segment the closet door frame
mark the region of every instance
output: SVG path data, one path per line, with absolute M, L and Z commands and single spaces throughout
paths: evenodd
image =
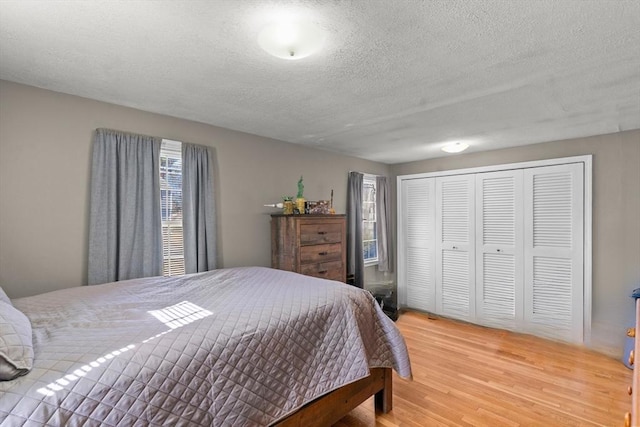
M 501 164 L 479 167 L 433 172 L 404 175 L 397 176 L 397 231 L 398 247 L 397 256 L 398 266 L 404 265 L 404 258 L 405 242 L 402 233 L 404 220 L 404 207 L 405 201 L 402 196 L 402 181 L 408 179 L 451 176 L 456 175 L 509 170 L 574 163 L 580 163 L 584 164 L 583 189 L 583 204 L 584 208 L 583 239 L 584 254 L 583 271 L 584 300 L 583 311 L 583 342 L 589 346 L 591 341 L 592 307 L 592 170 L 592 155 L 583 155 L 568 157 L 515 163 Z M 399 304 L 402 306 L 406 305 L 406 301 L 402 302 L 402 289 L 406 282 L 405 274 L 399 268 L 398 275 L 398 284 Z

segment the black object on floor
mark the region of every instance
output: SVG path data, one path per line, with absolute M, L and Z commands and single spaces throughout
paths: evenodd
M 377 292 L 372 294 L 384 312 L 391 320 L 396 321 L 398 317 L 398 312 L 394 294 L 392 290 L 388 290 L 384 292 Z

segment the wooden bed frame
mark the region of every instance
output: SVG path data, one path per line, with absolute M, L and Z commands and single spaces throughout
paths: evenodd
M 392 408 L 392 368 L 372 368 L 369 376 L 333 391 L 307 404 L 294 413 L 272 425 L 276 427 L 290 427 L 294 426 L 307 427 L 328 427 L 335 423 L 371 396 L 375 394 L 375 408 L 387 414 Z

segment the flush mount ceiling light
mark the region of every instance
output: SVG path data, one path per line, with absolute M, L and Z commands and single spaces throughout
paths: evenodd
M 298 60 L 309 56 L 321 49 L 325 40 L 325 33 L 317 26 L 309 22 L 277 22 L 266 27 L 259 33 L 258 40 L 259 45 L 268 53 L 278 58 L 290 60 Z
M 457 153 L 461 152 L 465 150 L 469 147 L 469 144 L 464 142 L 454 142 L 446 144 L 442 147 L 442 151 L 449 153 Z

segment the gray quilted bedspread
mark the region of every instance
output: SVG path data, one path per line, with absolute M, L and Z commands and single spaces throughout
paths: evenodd
M 173 278 L 152 278 L 67 289 L 37 296 L 12 300 L 14 305 L 30 318 L 33 328 L 35 358 L 33 370 L 27 375 L 11 381 L 0 382 L 0 425 L 5 426 L 179 426 L 248 426 L 267 425 L 285 416 L 317 397 L 368 375 L 369 367 L 392 367 L 403 377 L 411 377 L 410 365 L 404 341 L 396 327 L 382 312 L 367 292 L 336 282 L 260 267 L 221 270 Z

